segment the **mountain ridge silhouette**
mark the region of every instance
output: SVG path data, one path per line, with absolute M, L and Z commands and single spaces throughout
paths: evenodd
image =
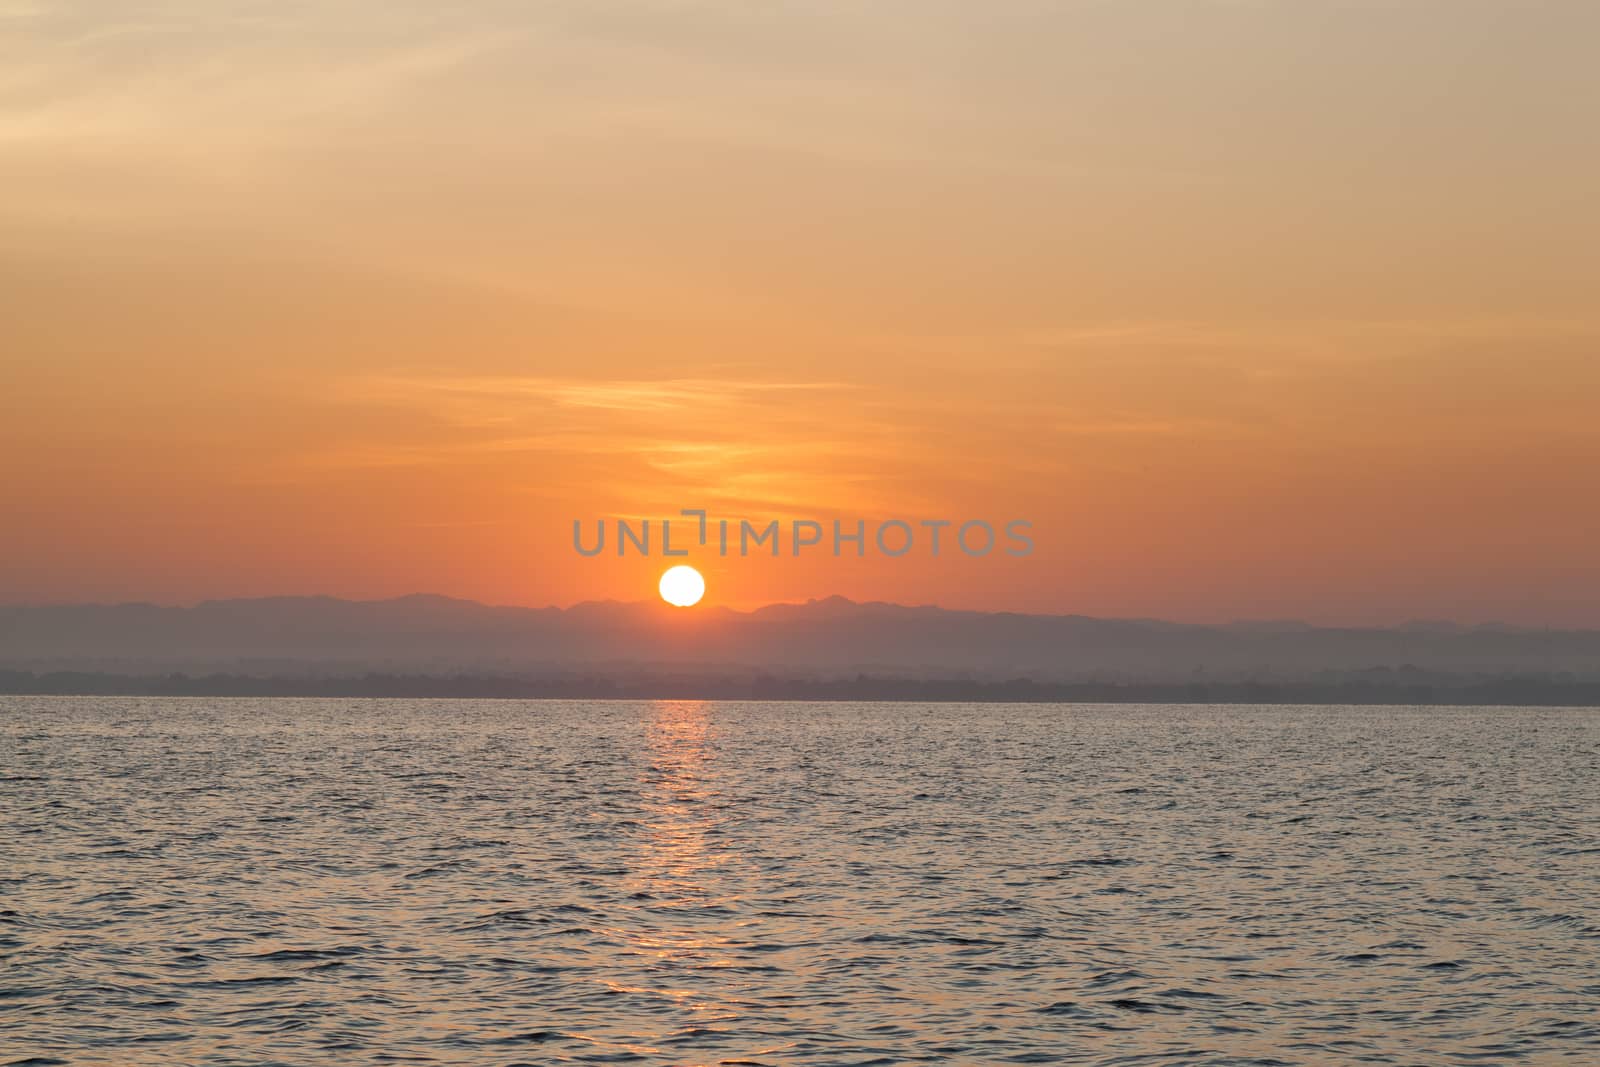
M 380 600 L 353 600 L 321 595 L 215 599 L 184 607 L 135 602 L 111 604 L 0 605 L 0 667 L 55 670 L 304 672 L 307 668 L 399 672 L 477 671 L 520 672 L 612 665 L 773 670 L 813 677 L 844 677 L 865 671 L 884 676 L 1170 681 L 1308 678 L 1328 672 L 1403 669 L 1479 675 L 1525 674 L 1600 677 L 1600 630 L 1538 630 L 1495 624 L 1416 622 L 1390 627 L 1328 627 L 1292 620 L 1245 620 L 1214 624 L 970 610 L 829 597 L 741 610 L 711 604 L 686 611 L 653 601 L 585 601 L 564 608 L 493 605 L 436 594 L 420 593 Z

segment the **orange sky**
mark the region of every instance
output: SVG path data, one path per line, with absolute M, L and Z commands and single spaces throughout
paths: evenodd
M 428 591 L 530 605 L 648 596 L 665 561 L 577 557 L 570 522 L 700 507 L 728 517 L 1031 519 L 1032 557 L 704 560 L 711 601 L 739 606 L 833 594 L 955 606 L 1204 620 L 1258 616 L 1372 623 L 1426 617 L 1600 626 L 1600 212 L 1600 142 L 1586 113 L 1600 94 L 1600 7 L 1588 2 L 977 4 L 913 2 L 422 4 L 73 3 L 0 0 L 0 601 L 157 600 L 310 592 L 365 597 Z

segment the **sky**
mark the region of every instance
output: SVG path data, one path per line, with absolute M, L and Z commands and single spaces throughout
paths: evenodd
M 833 595 L 955 607 L 1207 621 L 1261 617 L 1372 625 L 1421 618 L 1600 627 L 1600 121 L 1600 6 L 1587 0 L 995 0 L 418 2 L 379 0 L 0 0 L 0 602 L 160 601 L 308 593 L 370 598 L 424 591 L 528 606 L 649 597 L 664 560 L 576 555 L 571 523 L 706 508 L 714 518 L 1031 521 L 1030 557 L 699 559 L 713 602 L 739 607 Z

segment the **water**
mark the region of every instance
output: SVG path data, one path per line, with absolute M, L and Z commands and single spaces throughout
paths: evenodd
M 1563 710 L 90 699 L 0 699 L 0 1063 L 145 1064 L 443 1063 L 448 1064 L 1399 1064 L 1600 1063 L 1600 710 Z

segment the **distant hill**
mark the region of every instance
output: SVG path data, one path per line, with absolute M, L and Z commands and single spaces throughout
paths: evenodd
M 772 671 L 796 678 L 1031 679 L 1037 682 L 1137 682 L 1178 683 L 1305 680 L 1393 671 L 1424 680 L 1431 675 L 1564 677 L 1576 681 L 1600 680 L 1600 632 L 1527 630 L 1500 626 L 1468 627 L 1430 622 L 1390 628 L 1329 628 L 1288 621 L 1215 625 L 945 610 L 937 607 L 854 602 L 838 597 L 740 612 L 714 607 L 682 611 L 657 603 L 590 602 L 564 609 L 501 607 L 429 594 L 377 601 L 349 601 L 323 596 L 208 601 L 189 608 L 139 604 L 0 607 L 0 668 L 150 674 L 175 671 L 306 678 L 342 676 L 352 673 L 542 675 L 575 670 L 625 672 L 690 670 L 732 677 Z

